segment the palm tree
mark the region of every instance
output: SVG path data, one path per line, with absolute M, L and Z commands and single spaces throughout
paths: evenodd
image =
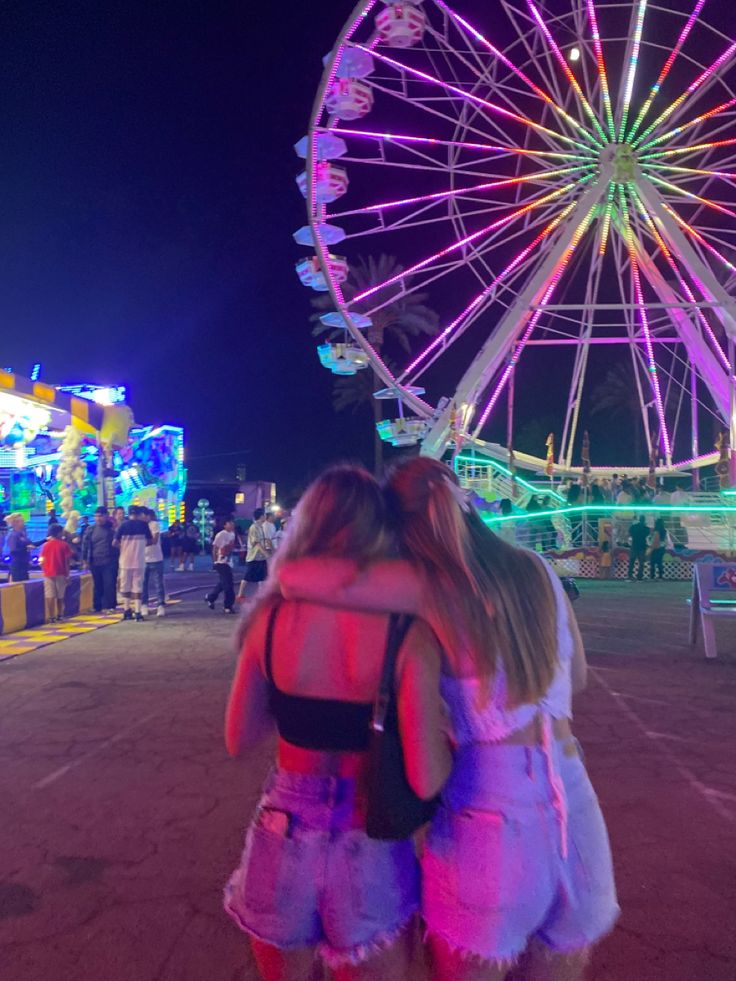
M 438 327 L 438 315 L 424 303 L 429 295 L 423 292 L 407 292 L 411 282 L 409 276 L 380 289 L 354 307 L 356 313 L 367 313 L 371 310 L 372 326 L 366 330 L 366 338 L 387 364 L 391 351 L 410 353 L 412 338 L 436 334 Z M 379 477 L 383 468 L 383 445 L 376 427 L 383 417 L 381 403 L 372 396 L 381 383 L 373 370 L 369 369 L 350 376 L 336 378 L 333 391 L 333 407 L 337 412 L 347 410 L 358 411 L 363 406 L 370 406 L 374 429 L 374 471 Z M 351 266 L 348 278 L 343 285 L 343 295 L 348 303 L 354 297 L 379 284 L 395 278 L 404 270 L 395 257 L 383 254 L 376 257 L 359 257 Z M 343 334 L 319 322 L 320 315 L 334 308 L 329 294 L 321 294 L 311 301 L 316 312 L 309 318 L 315 325 L 312 335 L 317 336 L 328 333 L 331 338 Z
M 594 388 L 591 394 L 592 414 L 606 413 L 612 418 L 624 416 L 631 422 L 634 434 L 634 460 L 640 462 L 642 450 L 641 404 L 638 391 L 633 374 L 633 367 L 620 362 L 609 368 L 603 381 Z

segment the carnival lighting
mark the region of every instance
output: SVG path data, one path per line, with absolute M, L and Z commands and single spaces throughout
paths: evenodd
M 581 404 L 586 405 L 588 353 L 593 344 L 627 344 L 647 443 L 661 445 L 664 467 L 671 471 L 674 451 L 687 445 L 697 467 L 711 459 L 698 451 L 696 425 L 701 408 L 728 426 L 732 410 L 724 401 L 734 371 L 713 317 L 732 329 L 735 306 L 724 285 L 736 270 L 736 138 L 727 131 L 736 115 L 736 44 L 704 20 L 705 0 L 693 0 L 682 14 L 644 0 L 562 0 L 553 13 L 538 0 L 502 3 L 516 37 L 497 47 L 496 26 L 485 7 L 475 25 L 465 17 L 462 0 L 360 2 L 329 54 L 306 138 L 296 145 L 307 166 L 297 181 L 306 199 L 308 223 L 296 237 L 313 251 L 298 264 L 301 281 L 330 294 L 338 340 L 374 370 L 380 390 L 399 400 L 399 419 L 387 420 L 381 434 L 391 441 L 405 411 L 429 456 L 477 441 L 506 391 L 507 431 L 513 442 L 513 388 L 529 379 L 515 370 L 532 343 L 576 347 L 566 415 L 555 440 L 561 465 L 572 468 Z M 446 312 L 440 330 L 413 349 L 399 371 L 387 364 L 358 317 L 380 324 L 379 312 L 421 291 Z M 349 261 L 369 250 L 397 256 L 397 269 L 343 293 Z M 335 96 L 347 85 L 362 86 L 344 112 L 336 111 Z M 354 367 L 325 349 L 324 360 L 339 371 Z M 713 356 L 688 358 L 688 346 L 698 342 Z M 346 258 L 329 255 L 337 239 Z M 429 372 L 438 363 L 447 364 L 447 372 Z M 694 430 L 685 441 L 688 415 Z

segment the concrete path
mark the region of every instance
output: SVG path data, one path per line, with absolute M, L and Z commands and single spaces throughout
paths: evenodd
M 243 938 L 220 911 L 221 885 L 238 859 L 244 826 L 256 800 L 270 754 L 265 749 L 238 763 L 225 756 L 221 734 L 223 709 L 235 658 L 231 645 L 232 619 L 208 611 L 197 591 L 160 621 L 119 624 L 0 664 L 0 980 L 5 981 L 251 981 L 256 978 Z M 590 977 L 596 981 L 735 981 L 736 963 L 736 624 L 719 630 L 725 656 L 711 664 L 687 646 L 686 588 L 680 584 L 585 583 L 577 608 L 591 654 L 592 683 L 577 705 L 576 724 L 611 829 L 623 914 L 618 930 L 598 949 Z

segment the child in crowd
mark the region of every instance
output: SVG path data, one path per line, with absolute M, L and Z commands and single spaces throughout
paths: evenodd
M 51 623 L 62 621 L 64 614 L 64 600 L 72 556 L 72 548 L 63 538 L 63 530 L 60 524 L 52 524 L 48 530 L 48 538 L 41 548 L 40 557 L 44 578 L 44 591 L 47 621 Z

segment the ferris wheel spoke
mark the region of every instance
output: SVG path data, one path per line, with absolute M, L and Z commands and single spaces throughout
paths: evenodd
M 527 0 L 527 4 L 534 20 L 541 31 L 548 45 L 579 100 L 583 110 L 590 120 L 604 146 L 609 140 L 599 122 L 598 117 L 582 90 L 577 79 L 571 69 L 547 25 L 533 0 Z
M 591 29 L 601 92 L 609 135 L 611 142 L 615 142 L 615 127 L 613 116 L 608 77 L 598 24 L 594 0 L 587 0 L 587 11 Z
M 717 258 L 725 268 L 726 268 L 732 273 L 736 273 L 736 265 L 730 261 L 713 245 L 709 242 L 703 233 L 704 228 L 696 229 L 679 214 L 676 209 L 665 204 L 664 207 L 667 212 L 682 229 L 686 232 L 699 244 Z M 736 245 L 731 244 L 731 248 L 736 248 Z M 724 245 L 727 243 L 719 243 Z
M 540 133 L 545 133 L 559 141 L 566 143 L 587 152 L 590 148 L 579 141 L 537 123 L 523 115 L 504 108 L 483 98 L 422 71 L 376 51 L 371 51 L 363 45 L 355 45 L 360 50 L 365 51 L 404 74 L 409 75 L 438 86 L 450 93 L 459 96 L 468 102 L 481 107 L 496 115 L 522 124 L 531 128 Z
M 569 174 L 591 169 L 593 165 L 583 165 L 554 170 L 540 171 L 530 175 L 485 182 L 463 188 L 455 188 L 409 198 L 398 199 L 366 206 L 356 209 L 332 213 L 330 218 L 337 220 L 350 216 L 386 211 L 401 207 L 411 207 L 419 204 L 444 201 L 456 197 L 465 197 L 485 191 L 514 187 L 519 185 L 543 183 Z
M 586 179 L 570 183 L 530 202 L 508 215 L 496 220 L 484 228 L 466 236 L 415 264 L 407 270 L 395 275 L 381 284 L 375 285 L 359 294 L 352 300 L 352 304 L 359 302 L 382 289 L 411 275 L 440 258 L 459 250 L 485 236 L 492 231 L 516 220 L 529 210 L 539 207 L 579 187 Z
M 528 86 L 529 90 L 562 118 L 572 130 L 581 134 L 588 141 L 600 149 L 600 145 L 584 126 L 564 109 L 552 96 L 530 78 L 523 70 L 518 67 L 486 37 L 455 11 L 443 0 L 435 0 L 436 5 L 446 12 L 453 22 L 469 36 L 479 43 L 524 83 Z
M 486 152 L 493 155 L 513 157 L 548 158 L 558 160 L 575 160 L 580 159 L 580 155 L 575 153 L 560 151 L 552 152 L 543 150 L 531 149 L 515 146 L 505 146 L 467 141 L 450 140 L 423 136 L 406 135 L 349 129 L 336 127 L 328 131 L 340 135 L 352 136 L 389 144 L 404 144 L 408 147 L 416 145 L 456 148 L 467 150 Z
M 668 140 L 678 137 L 684 132 L 695 126 L 706 122 L 710 119 L 714 118 L 718 116 L 732 108 L 736 105 L 736 98 L 732 98 L 682 124 L 670 130 L 645 144 L 639 148 L 640 152 L 646 150 L 650 149 Z
M 444 351 L 450 342 L 449 339 L 454 335 L 459 325 L 465 323 L 472 314 L 477 311 L 481 304 L 491 296 L 502 282 L 533 253 L 544 240 L 557 229 L 562 221 L 574 207 L 574 202 L 566 208 L 536 236 L 534 240 L 528 245 L 495 277 L 493 281 L 481 290 L 449 325 L 436 337 L 425 348 L 403 371 L 401 378 L 405 378 L 410 375 L 420 366 L 431 353 L 441 346 Z
M 733 218 L 736 218 L 736 212 L 714 200 L 705 198 L 676 185 L 657 176 L 649 172 L 648 179 L 659 186 L 666 188 L 673 195 L 688 199 L 704 206 L 712 209 Z
M 473 433 L 474 438 L 478 436 L 501 395 L 527 342 L 531 336 L 555 291 L 571 258 L 589 227 L 597 207 L 600 190 L 594 204 L 575 229 L 569 243 L 554 266 L 551 274 L 542 287 L 543 291 L 536 310 L 530 316 L 528 309 L 526 326 L 522 326 L 521 336 L 515 342 L 512 353 L 490 398 L 483 410 Z
M 475 269 L 475 262 L 470 262 L 470 268 L 484 288 L 490 276 L 492 279 L 494 275 L 485 263 L 485 255 L 498 249 L 504 249 L 511 246 L 527 232 L 549 221 L 555 206 L 551 204 L 537 212 L 529 227 L 512 227 L 507 235 L 500 234 L 505 228 L 493 233 L 480 245 L 474 245 L 472 258 L 485 267 L 485 276 Z M 453 260 L 429 267 L 412 275 L 409 281 L 404 279 L 401 292 L 402 296 L 426 290 L 428 286 L 447 275 L 466 267 L 468 263 L 464 255 Z M 393 293 L 373 306 L 359 311 L 372 317 L 382 309 L 396 301 Z M 564 209 L 566 215 L 569 209 Z
M 632 142 L 643 120 L 649 111 L 662 86 L 693 27 L 697 21 L 704 5 L 706 0 L 697 0 L 694 8 L 684 26 L 673 49 L 670 53 L 657 79 L 651 88 L 648 95 L 639 112 L 633 125 L 626 138 L 628 142 Z
M 666 422 L 664 407 L 659 382 L 656 363 L 640 276 L 639 261 L 637 255 L 637 244 L 629 214 L 626 189 L 619 184 L 619 197 L 623 226 L 623 232 L 628 251 L 632 282 L 642 329 L 644 334 L 650 382 L 654 396 L 660 428 L 660 437 L 669 464 L 672 457 L 672 448 Z
M 635 148 L 639 148 L 645 139 L 660 126 L 667 119 L 681 113 L 683 105 L 690 98 L 716 73 L 720 71 L 730 60 L 736 51 L 736 42 L 733 42 L 695 79 L 681 95 L 676 98 L 632 144 Z
M 716 355 L 727 372 L 732 370 L 728 359 L 702 310 L 698 307 L 696 297 L 685 277 L 684 273 L 680 270 L 672 253 L 656 226 L 655 222 L 638 193 L 634 189 L 633 194 L 644 221 L 669 267 L 679 283 L 684 296 L 692 303 L 698 320 Z

